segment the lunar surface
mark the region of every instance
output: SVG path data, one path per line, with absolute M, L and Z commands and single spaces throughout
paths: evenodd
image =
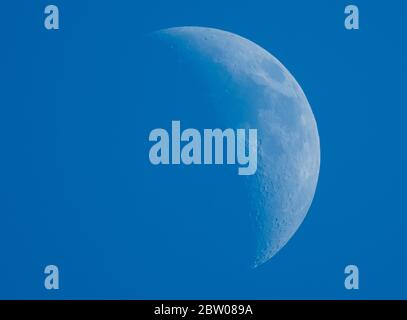
M 172 186 L 193 180 L 202 200 L 194 209 L 191 199 L 189 215 L 210 215 L 211 222 L 203 223 L 210 234 L 213 227 L 217 244 L 227 243 L 225 247 L 235 245 L 227 237 L 234 227 L 234 219 L 246 222 L 251 231 L 240 236 L 244 239 L 250 233 L 251 253 L 248 264 L 252 267 L 260 266 L 274 256 L 290 239 L 301 225 L 310 207 L 317 185 L 320 163 L 320 147 L 317 126 L 312 110 L 302 89 L 287 69 L 271 54 L 256 44 L 235 34 L 211 28 L 195 27 L 177 27 L 158 31 L 148 36 L 148 41 L 154 44 L 150 57 L 155 63 L 155 72 L 151 71 L 151 81 L 159 92 L 166 80 L 166 89 L 161 89 L 162 99 L 166 99 L 166 106 L 157 107 L 159 100 L 151 93 L 144 101 L 157 100 L 151 112 L 157 115 L 157 126 L 169 125 L 171 120 L 181 120 L 183 125 L 200 128 L 256 128 L 258 132 L 258 167 L 255 175 L 246 177 L 235 177 L 235 173 L 217 173 L 211 181 L 210 176 L 215 169 L 205 174 L 188 177 L 178 169 L 178 175 Z M 182 212 L 184 208 L 175 204 L 178 198 L 168 196 L 169 207 Z M 219 196 L 218 185 L 234 194 Z M 217 230 L 217 216 L 224 230 Z M 238 233 L 232 239 L 240 239 Z M 186 198 L 191 191 L 185 190 Z M 193 168 L 187 167 L 190 175 Z M 238 255 L 238 248 L 232 252 Z

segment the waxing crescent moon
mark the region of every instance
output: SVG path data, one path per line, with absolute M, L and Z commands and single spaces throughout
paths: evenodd
M 249 203 L 246 214 L 250 216 L 255 237 L 251 266 L 256 267 L 264 263 L 274 256 L 290 239 L 301 225 L 311 205 L 317 185 L 320 165 L 320 144 L 316 121 L 309 103 L 301 87 L 290 73 L 272 54 L 253 42 L 235 34 L 217 29 L 200 27 L 178 27 L 158 31 L 149 36 L 151 40 L 169 49 L 175 60 L 182 63 L 183 69 L 193 70 L 209 83 L 207 93 L 212 102 L 213 119 L 222 119 L 222 124 L 239 128 L 258 128 L 258 167 L 255 176 L 244 178 L 248 197 L 244 200 Z M 193 110 L 198 115 L 201 110 Z

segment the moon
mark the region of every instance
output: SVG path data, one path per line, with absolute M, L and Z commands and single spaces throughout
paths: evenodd
M 176 173 L 169 173 L 169 167 L 151 175 L 149 179 L 166 186 L 165 200 L 168 205 L 167 210 L 172 210 L 188 228 L 195 228 L 196 232 L 183 233 L 183 241 L 212 234 L 216 239 L 214 247 L 229 248 L 234 246 L 233 255 L 239 255 L 239 247 L 250 242 L 250 254 L 245 255 L 246 262 L 253 268 L 263 265 L 285 246 L 301 225 L 309 210 L 316 190 L 320 165 L 320 143 L 316 121 L 309 103 L 302 89 L 292 75 L 274 56 L 254 42 L 232 33 L 212 28 L 200 27 L 177 27 L 157 31 L 147 37 L 148 56 L 138 72 L 144 73 L 143 101 L 149 105 L 150 119 L 145 119 L 144 124 L 147 128 L 169 125 L 171 120 L 181 120 L 187 127 L 208 128 L 256 128 L 258 132 L 258 167 L 255 176 L 238 177 L 228 169 L 213 169 L 176 168 Z M 182 200 L 173 188 L 184 194 L 189 206 L 180 204 Z M 162 218 L 163 214 L 153 207 L 152 211 Z M 154 169 L 146 168 L 146 175 Z M 170 174 L 172 183 L 167 182 Z

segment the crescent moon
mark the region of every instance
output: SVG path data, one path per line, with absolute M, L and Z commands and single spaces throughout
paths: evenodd
M 216 113 L 223 119 L 230 119 L 236 126 L 257 128 L 259 133 L 258 142 L 258 167 L 256 175 L 246 181 L 250 209 L 247 213 L 250 217 L 255 236 L 255 246 L 251 267 L 257 267 L 270 259 L 290 240 L 302 223 L 312 203 L 318 180 L 320 164 L 320 145 L 317 124 L 309 103 L 302 89 L 289 71 L 272 54 L 253 42 L 235 34 L 217 29 L 200 27 L 178 27 L 158 31 L 152 34 L 153 39 L 173 49 L 174 57 L 181 56 L 186 66 L 199 69 L 201 73 L 211 84 L 214 96 L 221 95 L 221 101 L 228 99 L 235 102 L 216 106 Z M 214 68 L 219 72 L 211 72 Z

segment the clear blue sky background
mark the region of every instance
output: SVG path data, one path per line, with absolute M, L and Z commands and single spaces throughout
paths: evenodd
M 45 1 L 1 1 L 0 13 L 0 298 L 253 298 L 257 299 L 310 298 L 406 298 L 407 274 L 406 141 L 406 60 L 407 52 L 405 15 L 407 4 L 403 1 L 355 1 L 360 10 L 360 31 L 347 31 L 344 27 L 344 9 L 349 1 L 210 1 L 51 1 L 60 8 L 60 31 L 47 31 L 43 26 Z M 124 249 L 115 235 L 122 232 L 117 212 L 126 208 L 131 191 L 124 188 L 113 174 L 105 170 L 113 160 L 108 155 L 99 163 L 93 163 L 92 154 L 97 154 L 111 137 L 102 125 L 110 120 L 109 108 L 115 105 L 120 87 L 116 81 L 117 68 L 125 47 L 130 43 L 138 51 L 138 36 L 157 29 L 186 25 L 210 26 L 237 33 L 259 44 L 278 58 L 297 79 L 307 96 L 317 120 L 321 142 L 321 171 L 316 195 L 310 211 L 302 226 L 284 249 L 269 262 L 254 271 L 227 279 L 196 280 L 196 285 L 182 278 L 171 279 L 142 275 L 137 266 L 143 263 L 129 242 Z M 61 271 L 61 289 L 57 292 L 46 291 L 43 286 L 43 267 L 48 264 L 57 264 Z M 354 263 L 360 268 L 360 291 L 344 290 L 344 267 Z

